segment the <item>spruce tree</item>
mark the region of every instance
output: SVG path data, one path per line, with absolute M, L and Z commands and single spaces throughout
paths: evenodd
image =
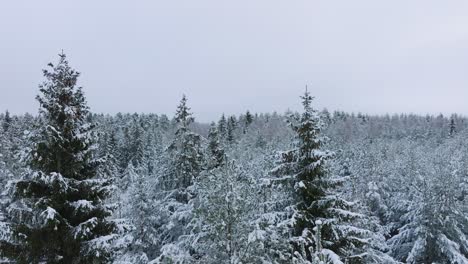
M 190 126 L 194 120 L 187 103 L 187 99 L 184 95 L 176 111 L 175 119 L 178 127 L 175 133 L 175 138 L 167 149 L 168 161 L 165 165 L 164 175 L 158 180 L 156 205 L 157 211 L 156 223 L 157 227 L 160 245 L 158 251 L 159 256 L 157 259 L 163 263 L 185 263 L 179 259 L 191 256 L 179 243 L 179 238 L 187 234 L 187 224 L 191 221 L 193 213 L 193 208 L 191 202 L 195 194 L 193 187 L 195 180 L 200 174 L 203 168 L 203 155 L 201 147 L 201 136 L 191 131 Z
M 6 132 L 10 126 L 10 125 L 12 121 L 12 119 L 8 110 L 6 110 L 5 115 L 3 121 L 3 128 L 4 132 Z
M 196 179 L 195 185 L 197 192 L 197 196 L 193 201 L 194 215 L 189 227 L 192 232 L 181 239 L 181 244 L 194 253 L 192 258 L 188 263 L 260 263 L 248 258 L 247 252 L 249 248 L 248 235 L 250 229 L 249 224 L 249 213 L 254 210 L 256 205 L 249 199 L 252 195 L 254 185 L 244 170 L 237 165 L 234 161 L 225 160 L 223 164 L 218 167 L 208 171 L 203 172 L 202 177 Z
M 455 116 L 454 118 L 453 114 L 450 120 L 450 125 L 449 136 L 451 137 L 456 133 L 456 129 Z
M 132 220 L 133 230 L 128 235 L 128 246 L 124 249 L 124 253 L 118 258 L 118 263 L 125 263 L 140 264 L 147 263 L 149 259 L 154 252 L 153 245 L 157 245 L 155 225 L 153 221 L 154 215 L 153 199 L 150 194 L 149 189 L 148 178 L 144 170 L 136 171 L 130 163 L 128 172 L 133 180 L 132 184 L 125 196 L 126 203 L 124 206 L 126 216 Z
M 246 128 L 250 126 L 251 123 L 252 125 L 253 119 L 253 115 L 249 112 L 251 111 L 247 111 L 245 115 L 245 126 Z
M 237 126 L 237 122 L 235 116 L 230 116 L 228 120 L 227 125 L 226 139 L 229 144 L 230 144 L 234 143 L 235 139 L 235 130 Z
M 223 164 L 225 155 L 224 150 L 220 147 L 220 143 L 219 136 L 216 126 L 217 125 L 213 122 L 210 127 L 208 134 L 208 157 L 209 157 L 207 161 L 208 165 L 208 169 L 212 169 L 220 166 Z
M 361 238 L 366 231 L 351 225 L 350 221 L 359 215 L 349 211 L 351 204 L 340 197 L 336 189 L 343 179 L 330 175 L 327 162 L 334 154 L 322 149 L 327 139 L 321 135 L 322 123 L 319 113 L 312 108 L 312 98 L 307 90 L 302 98 L 304 111 L 298 119 L 294 114 L 290 119 L 290 123 L 295 135 L 294 149 L 281 153 L 280 165 L 272 171 L 278 177 L 275 182 L 280 182 L 285 186 L 289 186 L 291 201 L 284 210 L 291 213 L 286 223 L 291 226 L 291 235 L 290 242 L 292 246 L 294 261 L 305 262 L 313 260 L 315 254 L 320 254 L 330 261 L 334 259 L 347 258 L 355 248 L 360 246 Z M 323 247 L 322 252 L 315 252 L 318 242 L 313 231 L 317 222 L 321 222 L 321 243 Z
M 183 190 L 192 185 L 194 177 L 197 177 L 202 169 L 202 156 L 200 144 L 201 144 L 201 137 L 197 134 L 192 132 L 189 127 L 194 120 L 190 109 L 187 105 L 187 99 L 184 94 L 176 112 L 175 119 L 178 125 L 178 128 L 175 134 L 175 139 L 169 147 L 168 149 L 172 157 L 172 167 L 174 187 Z
M 112 215 L 112 207 L 103 203 L 104 199 L 111 193 L 112 187 L 109 180 L 104 180 L 97 173 L 98 164 L 93 157 L 92 125 L 86 122 L 89 111 L 81 87 L 77 87 L 78 73 L 70 67 L 64 54 L 61 54 L 57 65 L 49 64 L 50 69 L 43 71 L 46 80 L 40 86 L 40 95 L 36 96 L 40 104 L 40 114 L 43 124 L 30 159 L 30 172 L 17 182 L 13 192 L 12 203 L 9 207 L 7 216 L 13 232 L 13 241 L 3 241 L 0 245 L 1 252 L 18 263 L 109 263 L 112 258 L 112 243 L 118 236 L 117 232 L 118 224 L 107 219 Z
M 103 144 L 101 148 L 102 153 L 101 156 L 105 163 L 104 166 L 101 166 L 101 170 L 103 174 L 115 177 L 119 177 L 118 160 L 117 162 L 118 152 L 118 148 L 117 150 L 118 145 L 115 132 L 113 130 L 108 133 L 104 133 L 104 137 Z
M 226 138 L 227 136 L 227 121 L 224 114 L 223 114 L 218 122 L 218 131 L 219 135 L 223 142 Z
M 466 152 L 466 144 L 462 149 L 458 148 L 464 144 L 465 139 L 456 138 L 436 147 L 419 146 L 411 150 L 414 160 L 408 160 L 412 175 L 409 179 L 404 179 L 408 189 L 398 189 L 408 193 L 393 193 L 392 210 L 402 210 L 403 214 L 398 217 L 402 225 L 398 228 L 397 233 L 388 240 L 392 253 L 396 259 L 405 263 L 468 263 L 468 246 L 467 233 L 468 227 L 466 195 L 468 191 L 466 180 L 467 171 L 466 166 L 467 157 Z

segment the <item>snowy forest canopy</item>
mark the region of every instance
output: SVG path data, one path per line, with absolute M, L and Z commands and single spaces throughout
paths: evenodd
M 37 98 L 41 106 L 39 116 L 0 114 L 0 183 L 3 187 L 0 202 L 0 262 L 13 263 L 340 263 L 468 263 L 468 207 L 466 201 L 468 186 L 468 167 L 467 118 L 455 115 L 449 117 L 408 115 L 378 116 L 314 110 L 314 99 L 307 91 L 297 100 L 303 104 L 302 112 L 257 114 L 248 112 L 238 116 L 222 116 L 211 124 L 197 123 L 189 106 L 190 101 L 184 96 L 175 108 L 175 116 L 152 114 L 95 114 L 89 111 L 82 89 L 76 85 L 80 74 L 69 66 L 66 57 L 62 53 L 57 64 L 51 64 L 44 72 L 44 82 L 40 85 Z

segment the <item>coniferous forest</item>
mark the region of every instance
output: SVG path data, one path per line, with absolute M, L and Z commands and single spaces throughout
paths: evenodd
M 281 113 L 253 113 L 245 109 L 244 114 L 232 116 L 222 114 L 211 123 L 196 122 L 196 109 L 190 109 L 190 98 L 181 95 L 180 102 L 174 102 L 174 116 L 155 113 L 120 113 L 113 115 L 93 113 L 86 102 L 86 87 L 80 88 L 79 75 L 63 53 L 43 70 L 43 81 L 37 89 L 38 113 L 21 115 L 0 114 L 0 249 L 1 263 L 35 264 L 44 263 L 70 264 L 97 263 L 139 264 L 156 263 L 304 264 L 309 263 L 468 263 L 468 120 L 461 116 L 422 116 L 409 114 L 377 116 L 316 109 L 312 88 L 297 96 L 302 111 Z

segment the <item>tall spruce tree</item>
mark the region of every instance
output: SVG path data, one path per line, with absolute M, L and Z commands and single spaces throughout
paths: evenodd
M 351 204 L 340 197 L 340 193 L 335 189 L 343 182 L 342 178 L 330 175 L 327 162 L 333 155 L 333 153 L 322 149 L 327 139 L 321 135 L 322 123 L 319 113 L 312 108 L 312 98 L 307 90 L 301 98 L 304 111 L 299 118 L 295 115 L 291 116 L 290 121 L 291 126 L 296 135 L 295 139 L 294 148 L 281 154 L 280 164 L 273 170 L 273 174 L 279 176 L 275 181 L 289 187 L 291 200 L 284 211 L 291 213 L 286 223 L 291 226 L 291 236 L 290 241 L 293 253 L 292 259 L 297 263 L 308 263 L 314 261 L 318 258 L 334 263 L 341 263 L 340 259 L 359 262 L 351 256 L 355 249 L 360 246 L 367 231 L 351 225 L 351 221 L 360 215 L 350 211 Z M 319 242 L 314 231 L 318 228 L 316 223 L 321 223 L 320 230 L 322 234 Z M 317 252 L 318 245 L 324 246 L 321 250 Z
M 12 121 L 12 119 L 8 110 L 6 110 L 4 118 L 2 123 L 3 127 L 3 130 L 6 132 L 10 126 Z
M 218 131 L 220 139 L 222 139 L 222 141 L 226 140 L 227 134 L 227 121 L 225 115 L 223 114 L 218 122 Z
M 216 168 L 222 165 L 224 161 L 225 157 L 225 153 L 223 149 L 222 149 L 220 145 L 219 134 L 215 123 L 213 122 L 210 127 L 208 134 L 208 140 L 207 153 L 208 151 L 207 160 L 207 165 L 208 169 L 211 169 Z
M 237 122 L 235 116 L 230 116 L 227 122 L 227 132 L 226 139 L 229 144 L 230 144 L 234 143 L 235 139 L 235 131 L 237 126 Z
M 194 120 L 187 103 L 187 99 L 184 95 L 176 111 L 175 119 L 178 127 L 175 133 L 175 138 L 169 146 L 167 150 L 168 158 L 167 170 L 162 178 L 158 180 L 156 205 L 157 211 L 156 223 L 158 230 L 159 242 L 161 245 L 158 250 L 159 256 L 157 260 L 163 263 L 184 263 L 190 256 L 186 249 L 180 245 L 179 238 L 187 234 L 187 224 L 191 221 L 193 214 L 193 208 L 190 202 L 193 198 L 195 194 L 193 187 L 194 181 L 200 174 L 203 168 L 203 155 L 201 145 L 201 136 L 191 131 L 190 126 Z
M 249 112 L 251 111 L 247 111 L 245 115 L 245 125 L 246 127 L 250 126 L 250 125 L 253 121 L 253 115 Z
M 31 155 L 30 164 L 30 172 L 17 182 L 13 191 L 12 203 L 9 207 L 7 216 L 13 232 L 13 239 L 9 241 L 1 241 L 0 252 L 18 263 L 68 263 L 74 264 L 85 263 L 107 263 L 111 261 L 113 253 L 111 244 L 117 237 L 118 223 L 108 220 L 113 207 L 104 203 L 104 199 L 111 193 L 112 187 L 109 181 L 97 174 L 98 163 L 93 158 L 93 140 L 91 132 L 92 126 L 86 121 L 89 111 L 81 87 L 77 87 L 78 73 L 69 66 L 66 56 L 61 53 L 57 65 L 49 64 L 50 69 L 42 71 L 46 79 L 40 86 L 40 95 L 36 96 L 40 104 L 40 116 L 44 122 Z
M 174 187 L 183 190 L 191 186 L 195 177 L 197 177 L 202 169 L 202 161 L 203 156 L 201 150 L 201 137 L 197 134 L 192 132 L 189 126 L 195 120 L 187 104 L 187 97 L 184 95 L 181 100 L 176 112 L 175 119 L 178 125 L 178 128 L 175 134 L 175 139 L 169 147 L 168 149 L 172 157 L 172 173 L 173 171 L 172 179 L 175 185 Z
M 449 136 L 452 137 L 456 132 L 456 126 L 455 119 L 455 115 L 452 115 L 450 119 L 450 125 Z

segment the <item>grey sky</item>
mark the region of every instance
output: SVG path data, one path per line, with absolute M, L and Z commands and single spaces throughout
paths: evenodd
M 42 79 L 41 70 L 50 61 L 55 61 L 61 49 L 65 50 L 72 66 L 82 72 L 81 82 L 93 111 L 109 113 L 122 112 L 151 112 L 173 114 L 182 93 L 186 93 L 193 111 L 199 120 L 205 121 L 217 118 L 222 113 L 239 113 L 249 109 L 256 112 L 279 111 L 299 108 L 298 96 L 307 83 L 316 97 L 318 107 L 358 112 L 377 113 L 411 112 L 418 113 L 468 113 L 468 1 L 413 0 L 297 1 L 255 0 L 105 1 L 27 1 L 3 1 L 0 6 L 0 111 L 7 109 L 14 113 L 37 112 L 37 104 L 34 99 Z

